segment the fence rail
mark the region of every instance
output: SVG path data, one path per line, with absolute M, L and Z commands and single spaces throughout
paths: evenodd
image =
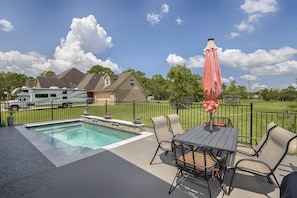
M 74 104 L 66 108 L 59 108 L 60 106 L 54 106 L 50 103 L 46 104 L 36 104 L 26 109 L 20 109 L 19 111 L 13 112 L 14 120 L 14 124 L 21 124 L 65 119 L 78 118 L 87 110 L 91 115 L 103 117 L 107 113 L 112 115 L 113 118 L 130 121 L 140 117 L 146 127 L 152 127 L 152 123 L 150 117 L 175 113 L 179 115 L 183 129 L 186 130 L 191 128 L 198 124 L 209 121 L 210 114 L 205 111 L 201 103 L 194 103 L 190 105 L 175 104 L 164 102 L 132 103 L 124 103 L 110 104 L 106 101 L 100 105 L 96 104 Z M 231 119 L 233 126 L 240 129 L 240 135 L 249 136 L 256 138 L 262 137 L 266 131 L 267 124 L 273 121 L 278 125 L 286 129 L 296 133 L 297 129 L 297 113 L 273 112 L 261 112 L 253 109 L 253 105 L 252 103 L 248 105 L 238 104 L 220 104 L 214 117 L 222 117 Z M 1 111 L 0 116 L 1 123 L 7 123 L 6 120 L 10 112 L 6 109 L 4 109 L 3 102 L 1 102 Z

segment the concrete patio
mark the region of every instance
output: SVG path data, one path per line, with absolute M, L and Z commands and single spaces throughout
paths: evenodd
M 78 197 L 119 197 L 123 198 L 128 197 L 139 197 L 143 198 L 148 197 L 160 198 L 169 197 L 209 197 L 207 189 L 191 183 L 185 182 L 178 188 L 169 195 L 168 191 L 176 173 L 176 169 L 173 165 L 171 155 L 165 155 L 160 151 L 153 164 L 148 165 L 157 147 L 157 143 L 154 134 L 127 144 L 116 147 L 68 164 L 63 166 L 57 167 L 53 164 L 38 150 L 14 127 L 0 127 L 0 197 L 4 198 L 33 197 L 31 198 L 48 197 L 69 197 L 73 198 Z M 234 189 L 229 196 L 223 194 L 220 190 L 216 180 L 212 181 L 212 185 L 213 197 L 247 198 L 254 197 L 267 197 L 278 198 L 280 192 L 276 185 L 268 183 L 265 178 L 258 177 L 251 175 L 240 173 L 235 176 Z M 277 180 L 281 183 L 283 177 L 289 173 L 297 170 L 297 156 L 287 156 L 281 164 L 276 172 Z M 226 179 L 227 184 L 231 173 L 227 172 Z

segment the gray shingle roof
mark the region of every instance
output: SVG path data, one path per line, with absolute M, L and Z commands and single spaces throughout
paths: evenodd
M 65 87 L 70 88 L 75 88 L 86 89 L 90 91 L 93 90 L 114 90 L 118 88 L 125 80 L 131 76 L 133 72 L 129 72 L 118 74 L 107 74 L 110 78 L 111 85 L 105 86 L 104 77 L 105 76 L 101 76 L 98 74 L 85 74 L 81 72 L 75 68 L 71 68 L 54 77 L 47 77 L 41 76 L 37 77 L 37 81 L 38 81 L 41 88 L 48 88 L 52 86 L 57 86 L 61 88 Z

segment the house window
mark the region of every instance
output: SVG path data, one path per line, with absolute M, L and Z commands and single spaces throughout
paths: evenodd
M 109 85 L 109 78 L 106 78 L 105 81 L 105 85 Z
M 132 79 L 130 79 L 130 85 L 133 86 L 134 86 L 134 80 Z
M 56 97 L 56 94 L 50 94 L 50 97 Z
M 48 98 L 48 94 L 35 94 L 35 98 Z

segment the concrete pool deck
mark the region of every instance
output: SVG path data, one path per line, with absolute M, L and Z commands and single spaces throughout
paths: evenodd
M 37 124 L 23 125 L 15 126 L 15 128 L 32 144 L 50 161 L 57 167 L 63 166 L 70 163 L 83 159 L 107 150 L 110 150 L 117 147 L 140 139 L 148 136 L 152 134 L 150 133 L 145 131 L 137 133 L 138 135 L 134 137 L 102 147 L 98 149 L 94 149 L 82 147 L 78 148 L 85 151 L 82 153 L 77 153 L 73 155 L 69 156 L 66 156 L 49 145 L 39 136 L 33 133 L 25 127 L 30 127 L 38 125 L 38 127 L 41 123 Z M 66 120 L 62 123 L 68 122 L 72 122 L 81 121 L 81 119 L 69 119 L 71 120 Z M 58 123 L 60 122 L 46 122 L 42 124 L 47 124 Z
M 119 197 L 124 198 L 139 197 L 143 198 L 184 197 L 209 197 L 206 189 L 196 185 L 192 186 L 186 184 L 175 190 L 169 196 L 168 191 L 177 169 L 173 166 L 170 154 L 165 156 L 161 151 L 154 161 L 153 165 L 148 165 L 157 147 L 157 143 L 153 134 L 135 141 L 96 154 L 74 162 L 58 167 L 52 163 L 37 149 L 14 127 L 0 127 L 0 198 L 10 198 L 27 197 L 37 198 L 41 197 L 45 198 L 50 197 L 60 198 L 69 197 L 73 198 L 90 197 Z M 230 196 L 223 195 L 222 192 L 218 191 L 214 183 L 213 195 L 220 197 L 242 198 L 249 197 L 270 197 L 275 198 L 279 197 L 279 190 L 274 184 L 270 184 L 263 178 L 253 176 L 244 174 L 239 174 L 235 178 L 235 187 Z M 281 183 L 283 177 L 293 171 L 297 171 L 297 160 L 296 156 L 287 156 L 281 164 L 276 172 L 277 179 Z

